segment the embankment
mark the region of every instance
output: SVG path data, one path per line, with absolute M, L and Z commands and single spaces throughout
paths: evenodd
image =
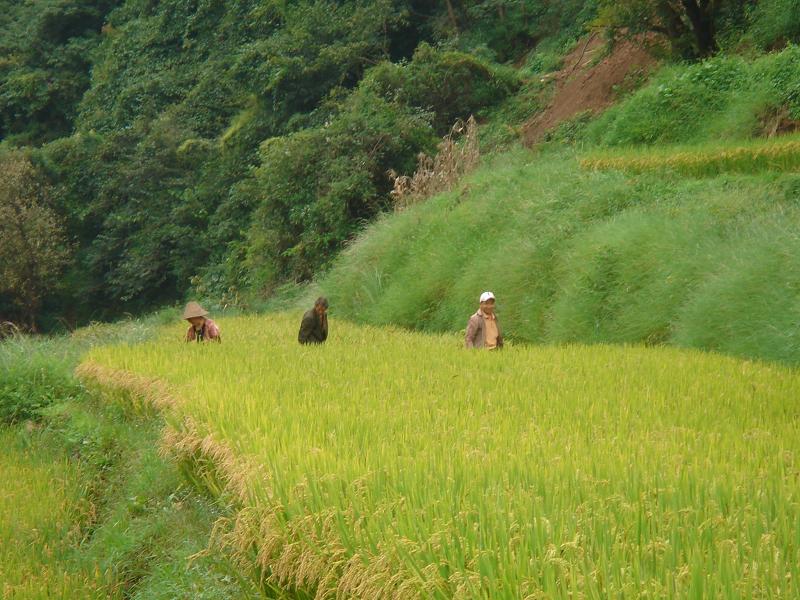
M 800 359 L 800 176 L 790 172 L 760 171 L 749 174 L 721 173 L 711 177 L 689 177 L 670 171 L 630 173 L 584 169 L 573 150 L 537 153 L 520 149 L 491 158 L 454 192 L 442 194 L 398 214 L 386 216 L 373 225 L 341 255 L 333 269 L 320 282 L 321 291 L 330 297 L 333 314 L 370 324 L 395 324 L 427 331 L 462 330 L 482 290 L 491 289 L 498 297 L 499 313 L 509 337 L 530 342 L 647 342 L 716 350 L 736 355 L 797 363 Z

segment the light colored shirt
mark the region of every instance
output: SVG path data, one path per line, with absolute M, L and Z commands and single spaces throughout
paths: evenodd
M 499 334 L 495 315 L 483 314 L 484 322 L 484 347 L 491 350 L 497 348 L 497 340 Z

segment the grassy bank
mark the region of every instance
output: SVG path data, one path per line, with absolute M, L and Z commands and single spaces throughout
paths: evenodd
M 1 598 L 114 598 L 145 599 L 258 597 L 261 593 L 234 571 L 225 555 L 205 552 L 214 523 L 226 514 L 227 507 L 199 494 L 176 464 L 159 456 L 162 420 L 125 402 L 92 397 L 73 376 L 73 370 L 85 350 L 100 342 L 129 344 L 149 337 L 155 324 L 166 319 L 166 313 L 143 320 L 84 329 L 68 337 L 47 339 L 17 338 L 0 343 L 0 502 L 0 592 Z
M 331 336 L 323 347 L 302 347 L 295 342 L 299 314 L 222 320 L 226 343 L 205 346 L 181 344 L 179 328 L 169 328 L 150 344 L 93 350 L 80 370 L 88 383 L 116 394 L 122 391 L 168 408 L 174 431 L 169 438 L 172 450 L 201 475 L 211 493 L 238 498 L 242 508 L 226 543 L 253 573 L 277 585 L 294 587 L 312 596 L 469 598 L 677 596 L 682 597 L 791 596 L 798 593 L 797 527 L 800 505 L 796 458 L 799 442 L 796 398 L 800 392 L 798 371 L 693 351 L 614 346 L 512 347 L 495 354 L 465 352 L 457 335 L 426 336 L 399 329 L 358 327 L 331 317 Z
M 534 153 L 521 149 L 491 158 L 456 190 L 376 222 L 344 253 L 318 286 L 331 300 L 333 314 L 372 324 L 393 324 L 430 331 L 462 331 L 481 291 L 491 288 L 499 298 L 498 310 L 509 337 L 534 342 L 645 342 L 711 349 L 742 356 L 794 362 L 800 361 L 800 310 L 796 291 L 800 289 L 799 178 L 791 173 L 728 174 L 700 179 L 679 178 L 669 173 L 632 174 L 582 170 L 572 151 Z
M 654 145 L 668 143 L 706 143 L 713 140 L 740 140 L 780 133 L 788 126 L 793 126 L 800 115 L 800 97 L 797 92 L 800 81 L 800 46 L 790 45 L 782 51 L 750 58 L 721 55 L 698 63 L 672 65 L 664 68 L 645 86 L 589 124 L 584 137 L 589 143 L 608 146 Z

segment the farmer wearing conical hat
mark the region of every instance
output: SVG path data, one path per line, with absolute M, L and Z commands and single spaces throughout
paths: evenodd
M 485 291 L 480 295 L 479 302 L 480 309 L 470 317 L 466 329 L 465 348 L 480 348 L 492 350 L 502 348 L 503 342 L 501 330 L 495 314 L 495 295 L 490 291 Z
M 190 323 L 185 338 L 187 342 L 196 341 L 201 342 L 207 340 L 221 341 L 220 331 L 218 326 L 211 319 L 207 317 L 208 313 L 199 303 L 192 301 L 187 304 L 182 317 Z

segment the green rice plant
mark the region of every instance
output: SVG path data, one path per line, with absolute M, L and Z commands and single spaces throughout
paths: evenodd
M 207 473 L 216 472 L 208 491 L 232 498 L 240 510 L 231 531 L 218 539 L 269 582 L 320 597 L 409 598 L 792 597 L 800 594 L 800 463 L 800 376 L 795 369 L 689 350 L 602 345 L 516 346 L 494 353 L 464 351 L 459 335 L 423 335 L 400 329 L 355 326 L 332 315 L 330 337 L 322 347 L 299 346 L 295 341 L 299 312 L 268 317 L 220 318 L 225 344 L 183 344 L 181 325 L 165 328 L 156 340 L 136 346 L 111 346 L 92 350 L 79 371 L 87 383 L 115 393 L 120 389 L 160 404 L 172 429 L 166 441 L 172 452 Z
M 74 538 L 75 515 L 81 505 L 81 480 L 73 464 L 50 454 L 44 447 L 27 448 L 21 443 L 22 435 L 11 429 L 0 428 L 0 479 L 3 483 L 0 492 L 0 598 L 50 599 L 55 598 L 109 598 L 109 593 L 101 574 L 85 570 L 69 562 L 70 542 Z
M 635 174 L 650 171 L 667 171 L 689 176 L 699 176 L 708 177 L 726 173 L 759 173 L 764 171 L 793 172 L 800 170 L 800 137 L 795 135 L 775 140 L 760 140 L 741 143 L 735 146 L 727 145 L 710 145 L 675 147 L 660 147 L 655 149 L 632 148 L 625 150 L 609 150 L 595 152 L 581 159 L 580 164 L 585 170 L 608 170 L 613 169 Z

